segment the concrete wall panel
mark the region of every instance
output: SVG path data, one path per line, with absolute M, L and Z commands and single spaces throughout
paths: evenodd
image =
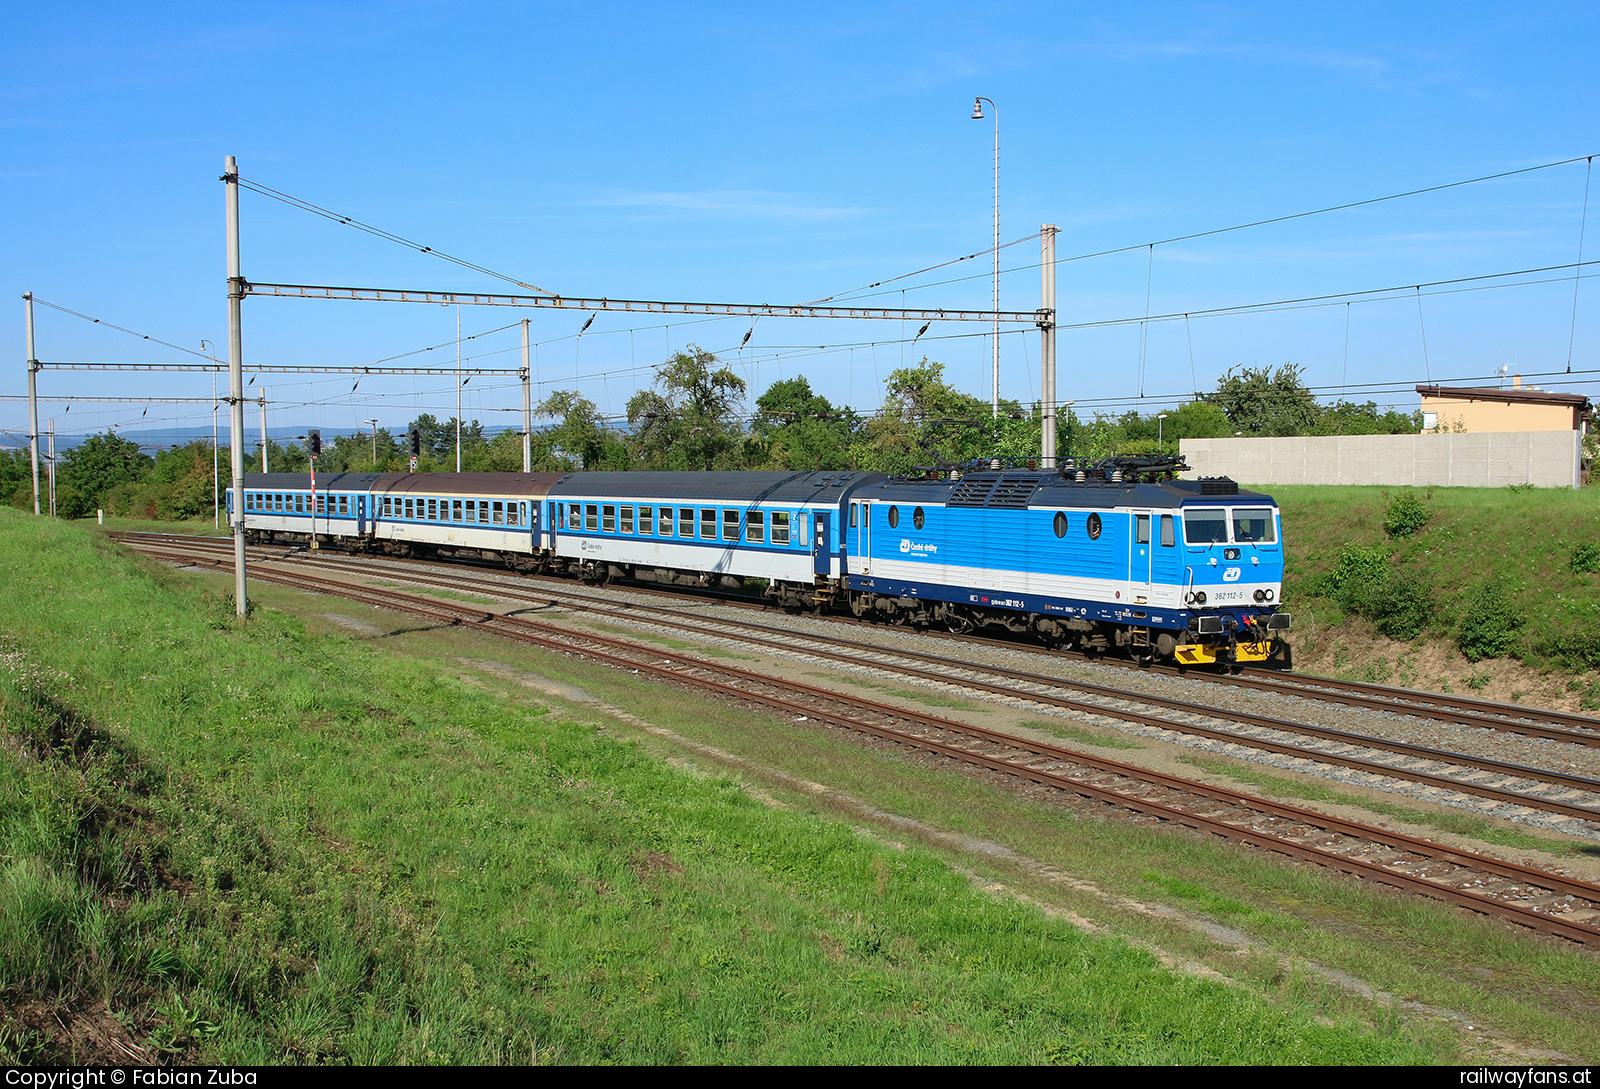
M 1574 430 L 1517 432 L 1264 438 L 1182 439 L 1179 448 L 1192 468 L 1184 477 L 1227 476 L 1246 484 L 1315 484 L 1496 487 L 1527 484 L 1543 487 L 1578 487 L 1581 435 Z

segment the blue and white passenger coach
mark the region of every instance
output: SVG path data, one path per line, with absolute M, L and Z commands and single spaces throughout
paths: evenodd
M 548 523 L 553 529 L 553 554 L 590 582 L 611 578 L 740 589 L 746 579 L 764 580 L 766 597 L 791 608 L 825 605 L 844 598 L 846 554 L 842 517 L 848 497 L 860 488 L 887 479 L 881 472 L 779 472 L 638 472 L 574 473 L 551 486 L 546 502 Z

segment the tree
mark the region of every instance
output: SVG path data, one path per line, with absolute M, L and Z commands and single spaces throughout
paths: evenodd
M 1287 436 L 1311 434 L 1314 430 L 1320 412 L 1312 393 L 1301 381 L 1302 368 L 1287 362 L 1275 370 L 1264 367 L 1242 367 L 1237 374 L 1231 368 L 1218 382 L 1218 389 L 1205 397 L 1207 401 L 1222 409 L 1234 430 L 1252 436 Z
M 548 459 L 554 461 L 550 468 L 563 470 L 575 468 L 594 471 L 626 468 L 628 454 L 620 437 L 605 425 L 596 404 L 575 390 L 556 390 L 535 408 L 536 415 L 558 419 L 559 423 L 543 432 Z M 520 468 L 520 444 L 517 460 Z
M 738 415 L 746 389 L 746 382 L 729 368 L 720 365 L 715 355 L 691 343 L 657 370 L 656 389 L 642 390 L 629 400 L 627 410 L 634 454 L 643 465 L 650 468 L 703 470 L 740 467 L 738 455 L 744 434 Z
M 141 453 L 138 444 L 109 432 L 89 436 L 83 443 L 66 452 L 58 470 L 57 509 L 59 516 L 67 518 L 83 517 L 100 507 L 103 496 L 119 483 L 135 483 L 145 478 L 154 464 L 152 459 Z
M 849 466 L 848 444 L 850 433 L 860 422 L 850 408 L 837 409 L 824 397 L 813 392 L 804 375 L 772 384 L 756 401 L 758 412 L 751 426 L 747 460 L 752 467 L 771 469 L 841 469 Z
M 893 472 L 906 472 L 941 461 L 955 463 L 995 452 L 996 428 L 991 405 L 952 387 L 943 378 L 944 365 L 924 358 L 915 366 L 892 371 L 885 386 L 885 398 L 879 414 L 859 431 L 852 455 L 859 468 Z
M 1361 404 L 1341 400 L 1321 410 L 1314 433 L 1324 435 L 1407 434 L 1422 432 L 1421 412 L 1406 413 L 1390 410 L 1380 413 L 1377 404 L 1370 400 Z

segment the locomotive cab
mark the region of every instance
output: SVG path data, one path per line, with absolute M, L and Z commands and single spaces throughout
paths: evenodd
M 1289 628 L 1290 615 L 1277 607 L 1281 599 L 1284 561 L 1279 511 L 1267 496 L 1236 495 L 1224 500 L 1189 502 L 1182 507 L 1185 562 L 1182 604 L 1190 611 L 1188 636 L 1175 650 L 1175 657 L 1183 664 L 1211 664 L 1220 660 L 1241 663 L 1264 661 L 1275 655 L 1274 636 Z

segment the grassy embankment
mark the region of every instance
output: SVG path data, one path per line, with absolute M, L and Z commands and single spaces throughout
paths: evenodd
M 1281 504 L 1289 563 L 1284 596 L 1295 615 L 1296 668 L 1382 682 L 1475 692 L 1491 698 L 1518 700 L 1536 694 L 1542 701 L 1600 707 L 1600 490 L 1263 486 Z M 1385 524 L 1392 506 L 1408 493 L 1420 503 L 1421 525 L 1392 536 Z M 1507 633 L 1498 647 L 1493 633 Z
M 224 603 L 198 595 L 194 578 L 149 567 L 79 529 L 0 510 L 0 626 L 5 642 L 0 691 L 0 1062 L 149 1058 L 194 1061 L 516 1062 L 531 1061 L 1399 1062 L 1460 1057 L 1448 1036 L 1328 1016 L 1298 985 L 1272 1002 L 1249 989 L 1171 971 L 1123 941 L 1089 935 L 1024 903 L 987 894 L 922 847 L 897 849 L 838 820 L 765 804 L 733 781 L 675 767 L 633 742 L 466 682 L 448 665 L 318 633 L 270 608 L 239 630 Z

